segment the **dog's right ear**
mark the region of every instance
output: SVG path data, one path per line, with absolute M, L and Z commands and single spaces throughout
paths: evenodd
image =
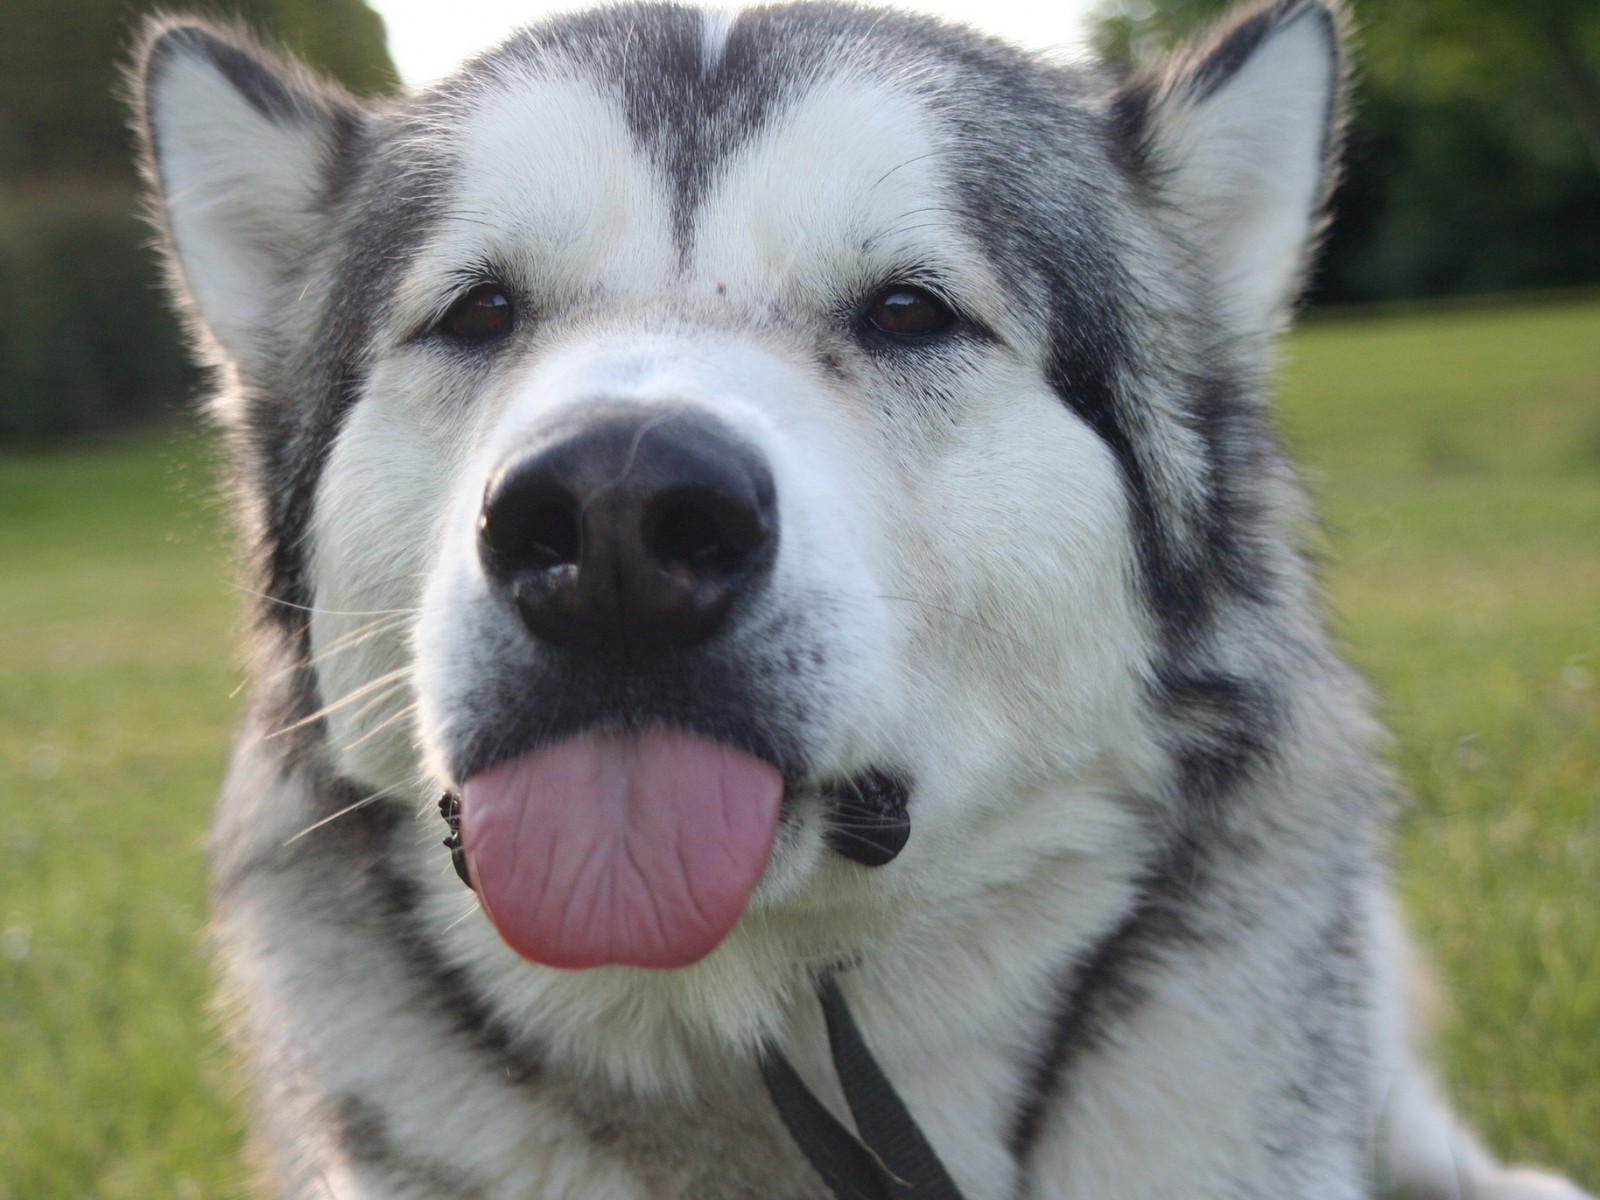
M 270 361 L 275 327 L 304 284 L 303 276 L 331 221 L 326 205 L 333 174 L 364 114 L 344 92 L 270 56 L 242 35 L 196 24 L 157 22 L 149 29 L 134 67 L 134 102 L 145 171 L 165 233 L 177 291 L 186 296 L 192 312 L 228 358 L 246 369 Z
M 1224 24 L 1211 39 L 1177 56 L 1163 71 L 1130 80 L 1115 99 L 1118 128 L 1142 161 L 1144 171 L 1216 283 L 1217 295 L 1237 328 L 1250 335 L 1276 330 L 1300 288 L 1307 260 L 1322 225 L 1337 166 L 1346 95 L 1342 5 L 1336 0 L 1265 0 Z

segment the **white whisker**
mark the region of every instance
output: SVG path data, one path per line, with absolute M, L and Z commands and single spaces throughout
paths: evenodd
M 367 806 L 382 798 L 396 793 L 399 789 L 391 787 L 378 790 L 331 814 L 322 818 L 301 830 L 281 843 L 285 847 L 291 845 L 318 829 L 323 827 L 338 819 Z

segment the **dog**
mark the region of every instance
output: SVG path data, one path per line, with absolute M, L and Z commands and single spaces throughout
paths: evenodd
M 814 2 L 724 14 L 670 5 L 613 6 L 532 26 L 425 91 L 364 104 L 233 30 L 169 18 L 147 30 L 135 76 L 146 171 L 177 297 L 214 387 L 257 604 L 250 703 L 221 798 L 213 845 L 216 943 L 254 1088 L 254 1138 L 272 1194 L 288 1197 L 795 1200 L 841 1197 L 1091 1198 L 1581 1200 L 1574 1184 L 1496 1163 L 1450 1115 L 1413 1048 L 1383 854 L 1391 790 L 1364 687 L 1331 649 L 1299 536 L 1308 508 L 1275 438 L 1264 392 L 1275 338 L 1298 296 L 1336 172 L 1345 90 L 1343 18 L 1332 0 L 1274 0 L 1145 74 L 1058 64 L 923 16 Z

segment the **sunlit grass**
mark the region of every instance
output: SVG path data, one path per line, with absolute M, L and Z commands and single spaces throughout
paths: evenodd
M 1396 854 L 1403 894 L 1450 997 L 1441 1030 L 1451 1090 L 1500 1152 L 1560 1166 L 1600 1184 L 1600 303 L 1572 304 L 1313 322 L 1291 341 L 1286 369 L 1285 428 L 1329 521 L 1326 569 L 1339 633 L 1385 697 L 1400 772 L 1412 796 Z M 0 1200 L 238 1196 L 244 1187 L 235 1088 L 205 1007 L 203 837 L 238 702 L 232 630 L 239 607 L 200 439 L 187 438 L 111 451 L 0 461 L 0 817 L 5 833 L 0 905 Z
M 242 1193 L 233 1087 L 216 1048 L 205 1003 L 211 984 L 197 944 L 204 924 L 203 844 L 209 808 L 228 742 L 237 680 L 228 643 L 235 604 L 214 514 L 185 482 L 195 474 L 196 442 L 100 453 L 0 461 L 0 799 L 5 841 L 0 896 L 0 1196 L 8 1200 L 228 1196 Z
M 1386 700 L 1397 762 L 1411 802 L 1402 819 L 1396 865 L 1414 927 L 1446 986 L 1439 1034 L 1452 1095 L 1502 1155 L 1563 1166 L 1592 1187 L 1600 1183 L 1600 302 L 1311 322 L 1291 344 L 1284 399 L 1284 424 L 1330 525 L 1329 577 L 1339 633 Z

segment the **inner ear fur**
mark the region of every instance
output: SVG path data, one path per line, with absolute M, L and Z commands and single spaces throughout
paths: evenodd
M 161 230 L 174 290 L 195 322 L 202 347 L 245 368 L 268 359 L 287 295 L 326 234 L 330 182 L 365 113 L 345 91 L 269 50 L 244 30 L 203 23 L 154 20 L 148 25 L 135 56 L 131 87 L 143 170 L 156 223 Z
M 1112 106 L 1116 131 L 1134 164 L 1154 188 L 1215 281 L 1219 299 L 1243 333 L 1269 332 L 1280 326 L 1303 285 L 1306 270 L 1326 221 L 1327 206 L 1337 179 L 1348 95 L 1347 18 L 1334 0 L 1277 0 L 1242 12 L 1153 71 L 1140 72 L 1118 90 Z

